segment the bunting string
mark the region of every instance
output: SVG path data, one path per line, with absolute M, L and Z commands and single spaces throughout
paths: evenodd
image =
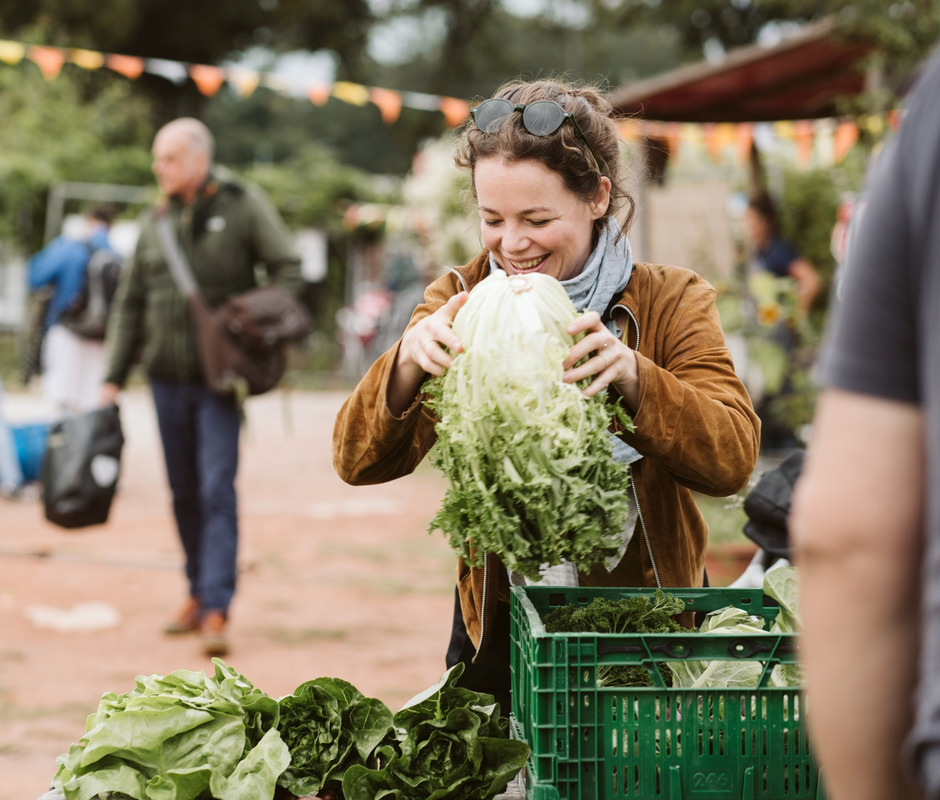
M 769 137 L 792 146 L 796 159 L 801 166 L 834 164 L 842 161 L 865 129 L 875 133 L 896 128 L 900 121 L 900 112 L 892 111 L 885 115 L 842 119 L 786 120 L 770 123 L 666 123 L 632 118 L 619 121 L 619 134 L 625 142 L 660 140 L 673 160 L 690 154 L 703 153 L 715 162 L 730 158 L 744 164 L 756 139 Z M 296 94 L 296 88 L 279 76 L 238 66 L 217 66 L 102 52 L 86 49 L 37 45 L 0 39 L 0 62 L 15 65 L 26 59 L 35 63 L 46 80 L 55 80 L 67 62 L 88 71 L 106 68 L 134 81 L 146 73 L 180 84 L 190 78 L 203 96 L 214 96 L 228 83 L 241 99 L 250 97 L 260 86 L 284 94 Z M 330 83 L 313 83 L 305 88 L 306 95 L 312 103 L 322 107 L 331 97 L 356 106 L 374 105 L 387 125 L 395 124 L 404 108 L 441 112 L 448 127 L 456 128 L 468 118 L 469 102 L 458 98 L 370 86 L 344 81 Z
M 36 64 L 46 80 L 54 80 L 67 62 L 89 71 L 106 68 L 134 81 L 145 73 L 158 76 L 178 84 L 190 78 L 202 94 L 210 98 L 218 93 L 224 85 L 229 84 L 241 98 L 248 98 L 260 86 L 288 95 L 293 88 L 275 73 L 266 73 L 238 66 L 218 66 L 101 52 L 85 49 L 35 45 L 9 40 L 0 40 L 0 62 L 15 65 L 26 59 Z M 385 123 L 394 124 L 405 107 L 426 111 L 440 111 L 451 128 L 463 123 L 469 114 L 469 102 L 456 98 L 367 86 L 345 81 L 337 81 L 331 84 L 312 84 L 305 90 L 312 103 L 322 105 L 331 97 L 360 107 L 371 103 L 377 107 Z

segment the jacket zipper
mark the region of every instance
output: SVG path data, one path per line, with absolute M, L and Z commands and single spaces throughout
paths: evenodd
M 650 559 L 657 588 L 662 588 L 662 585 L 657 563 L 653 551 L 645 520 L 641 509 L 635 484 L 631 481 L 631 489 L 633 497 L 637 510 L 637 515 L 643 534 L 645 544 Z
M 640 328 L 637 320 L 632 310 L 622 304 L 619 303 L 611 309 L 611 313 L 616 310 L 623 310 L 628 316 L 636 331 L 636 341 L 633 349 L 638 352 L 639 348 L 640 334 Z
M 637 516 L 643 533 L 644 541 L 650 560 L 657 588 L 662 588 L 662 585 L 657 563 L 654 555 L 650 537 L 640 505 L 635 483 L 631 480 L 631 490 L 637 510 Z M 628 316 L 636 331 L 636 340 L 633 350 L 639 351 L 640 331 L 639 324 L 632 310 L 622 304 L 618 304 L 614 309 L 622 309 Z
M 480 619 L 480 633 L 477 647 L 471 662 L 475 663 L 476 659 L 479 655 L 484 641 L 486 613 L 486 604 L 488 581 L 488 568 L 489 566 L 486 552 L 483 555 L 484 562 L 483 567 L 483 580 L 481 604 Z

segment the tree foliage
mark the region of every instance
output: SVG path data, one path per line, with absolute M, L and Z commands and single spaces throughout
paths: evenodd
M 338 54 L 345 72 L 352 78 L 359 53 L 364 49 L 372 18 L 367 0 L 203 0 L 33 0 L 0 5 L 0 33 L 7 36 L 21 36 L 36 43 L 91 48 L 104 51 L 214 65 L 255 45 L 261 45 L 276 51 L 329 49 Z
M 315 227 L 331 230 L 335 234 L 341 233 L 340 227 L 345 207 L 350 203 L 388 201 L 391 194 L 379 190 L 370 173 L 341 165 L 329 149 L 313 141 L 300 146 L 290 158 L 278 164 L 260 164 L 242 171 L 245 178 L 258 184 L 267 192 L 290 228 Z
M 118 78 L 108 81 L 90 96 L 86 96 L 85 75 L 78 71 L 65 71 L 54 81 L 45 81 L 34 64 L 0 68 L 0 116 L 5 122 L 0 128 L 0 184 L 5 188 L 0 197 L 0 239 L 13 239 L 30 250 L 42 245 L 46 192 L 57 181 L 70 181 L 146 185 L 152 183 L 148 148 L 152 132 L 147 122 L 147 107 L 133 92 L 127 81 Z
M 278 164 L 291 159 L 312 142 L 329 149 L 335 159 L 350 166 L 376 174 L 404 174 L 410 166 L 415 144 L 409 135 L 416 120 L 431 125 L 429 129 L 436 132 L 444 125 L 440 114 L 403 109 L 401 118 L 392 126 L 383 123 L 376 105 L 355 106 L 331 97 L 324 105 L 315 105 L 305 98 L 287 96 L 261 88 L 248 98 L 241 98 L 226 88 L 206 104 L 202 117 L 212 129 L 218 131 L 217 152 L 220 160 L 232 166 L 245 167 L 257 164 Z
M 424 36 L 414 51 L 394 65 L 374 65 L 366 70 L 370 75 L 382 68 L 398 85 L 406 80 L 410 88 L 467 97 L 486 91 L 512 77 L 564 73 L 574 78 L 596 82 L 599 78 L 618 85 L 761 41 L 770 41 L 796 27 L 831 17 L 839 19 L 841 36 L 864 38 L 876 45 L 872 60 L 882 69 L 884 92 L 902 92 L 906 78 L 940 37 L 940 4 L 933 0 L 564 0 L 544 0 L 530 16 L 514 16 L 495 0 L 396 0 L 379 22 L 409 18 L 417 25 L 423 21 L 434 35 Z
M 463 39 L 445 33 L 436 41 L 428 41 L 424 49 L 402 63 L 389 65 L 373 64 L 368 71 L 381 74 L 387 85 L 396 88 L 415 88 L 467 99 L 488 95 L 508 79 L 562 76 L 607 88 L 668 69 L 675 65 L 680 54 L 679 43 L 674 31 L 664 26 L 644 25 L 619 30 L 607 27 L 580 28 L 558 20 L 514 16 L 500 8 L 496 8 L 470 32 L 465 30 Z

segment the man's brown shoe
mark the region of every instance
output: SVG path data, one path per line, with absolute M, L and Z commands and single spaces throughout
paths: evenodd
M 208 656 L 225 656 L 228 652 L 228 643 L 225 632 L 226 618 L 222 611 L 209 611 L 203 616 L 201 627 L 202 646 L 204 654 Z
M 164 632 L 172 635 L 189 633 L 199 630 L 200 626 L 201 606 L 198 598 L 190 597 L 186 604 L 181 608 L 176 616 L 164 627 Z

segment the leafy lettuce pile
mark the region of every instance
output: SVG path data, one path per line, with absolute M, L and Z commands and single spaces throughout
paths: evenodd
M 578 385 L 563 382 L 563 365 L 575 340 L 564 328 L 578 315 L 560 283 L 546 274 L 508 276 L 500 270 L 478 284 L 456 316 L 453 327 L 464 346 L 445 375 L 426 382 L 427 405 L 438 414 L 437 441 L 428 458 L 450 481 L 441 508 L 430 523 L 429 531 L 442 530 L 454 550 L 472 564 L 482 566 L 483 552 L 495 552 L 509 569 L 536 580 L 542 567 L 570 561 L 587 568 L 619 554 L 629 509 L 626 492 L 630 468 L 613 460 L 608 427 L 613 416 L 630 428 L 625 412 L 604 394 L 586 398 Z
M 764 663 L 756 660 L 713 660 L 709 661 L 674 661 L 666 662 L 673 674 L 673 686 L 683 688 L 749 688 L 757 686 L 764 671 Z M 766 571 L 763 582 L 763 592 L 779 603 L 779 610 L 769 633 L 798 633 L 800 629 L 798 605 L 799 583 L 797 567 L 781 566 Z M 767 632 L 764 618 L 749 615 L 747 611 L 730 606 L 709 613 L 698 630 L 703 634 L 762 634 Z M 804 686 L 802 667 L 799 663 L 774 665 L 767 685 L 782 688 Z
M 292 693 L 276 701 L 217 658 L 214 676 L 182 670 L 163 676 L 138 677 L 134 691 L 121 695 L 103 694 L 97 712 L 88 718 L 86 735 L 58 760 L 52 786 L 68 800 L 270 800 L 287 792 L 294 796 L 316 795 L 328 790 L 348 800 L 488 800 L 500 792 L 525 764 L 530 750 L 526 743 L 506 737 L 506 723 L 492 697 L 455 686 L 464 666 L 459 664 L 395 715 L 379 700 L 366 697 L 348 682 L 335 678 L 319 678 L 302 684 Z
M 763 586 L 764 593 L 778 602 L 780 609 L 771 629 L 773 633 L 799 633 L 801 626 L 799 607 L 799 581 L 797 568 L 789 566 L 770 569 L 765 576 Z M 770 686 L 786 687 L 802 686 L 805 682 L 801 663 L 779 664 L 774 667 L 770 680 Z
M 192 800 L 210 795 L 217 800 L 255 800 L 273 797 L 277 779 L 291 758 L 278 732 L 279 702 L 252 686 L 251 682 L 216 658 L 214 675 L 181 670 L 162 676 L 137 677 L 135 689 L 120 696 L 110 692 L 101 697 L 97 712 L 88 718 L 85 735 L 58 759 L 53 786 L 69 800 L 87 800 L 112 793 L 142 800 Z
M 281 698 L 281 735 L 291 752 L 291 762 L 277 782 L 296 796 L 316 795 L 324 788 L 339 790 L 347 768 L 354 764 L 366 764 L 374 749 L 386 736 L 392 724 L 392 713 L 381 700 L 366 697 L 350 683 L 337 678 L 319 678 L 300 685 L 291 695 Z
M 346 770 L 342 785 L 345 800 L 481 800 L 491 798 L 505 790 L 508 783 L 524 766 L 530 752 L 527 743 L 506 737 L 506 720 L 500 716 L 499 704 L 490 696 L 459 687 L 455 684 L 465 667 L 459 663 L 443 675 L 440 682 L 412 700 L 394 715 L 392 733 L 375 751 L 378 766 L 353 765 Z
M 763 671 L 763 663 L 754 660 L 726 661 L 721 660 L 699 661 L 687 660 L 666 662 L 673 674 L 673 686 L 684 688 L 748 688 L 757 686 Z M 766 634 L 763 619 L 752 617 L 747 611 L 730 606 L 707 614 L 699 629 L 702 634 Z

